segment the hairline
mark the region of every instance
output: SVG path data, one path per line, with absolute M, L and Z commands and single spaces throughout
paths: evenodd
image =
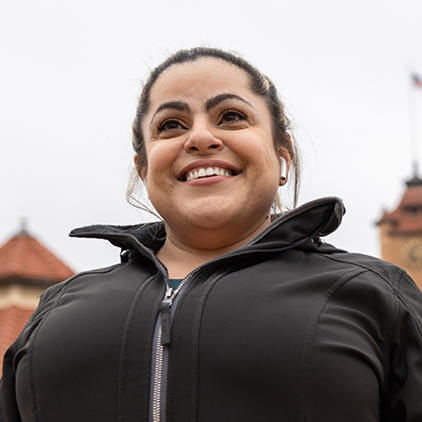
M 150 83 L 144 86 L 144 90 L 149 84 L 147 100 L 145 103 L 144 118 L 150 110 L 151 94 L 153 88 L 157 82 L 160 77 L 168 70 L 175 66 L 189 64 L 193 65 L 197 61 L 209 59 L 218 60 L 233 66 L 238 69 L 242 70 L 246 76 L 248 81 L 249 88 L 252 92 L 261 97 L 264 97 L 258 94 L 253 90 L 252 85 L 252 76 L 248 71 L 238 64 L 232 62 L 222 57 L 215 56 L 211 55 L 198 55 L 179 62 L 172 63 L 160 71 L 159 72 L 160 66 L 156 68 L 154 73 L 156 72 L 157 74 L 154 79 L 149 81 Z M 268 103 L 266 107 L 269 107 Z

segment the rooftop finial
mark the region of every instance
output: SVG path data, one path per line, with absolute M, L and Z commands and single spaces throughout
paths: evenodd
M 26 217 L 21 217 L 20 222 L 20 233 L 23 234 L 28 234 L 27 230 L 28 222 Z
M 422 185 L 422 180 L 419 176 L 418 164 L 415 160 L 413 163 L 413 176 L 411 180 L 406 181 L 406 185 L 409 187 Z
M 418 162 L 415 160 L 413 163 L 413 174 L 414 178 L 419 178 L 419 169 Z

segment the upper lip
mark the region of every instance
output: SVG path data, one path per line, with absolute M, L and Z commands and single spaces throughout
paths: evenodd
M 190 163 L 184 167 L 182 169 L 177 175 L 177 179 L 182 181 L 186 180 L 185 175 L 190 171 L 195 169 L 212 167 L 214 168 L 216 167 L 230 170 L 236 175 L 242 171 L 238 167 L 224 161 L 213 159 L 203 159 L 201 160 L 197 160 Z

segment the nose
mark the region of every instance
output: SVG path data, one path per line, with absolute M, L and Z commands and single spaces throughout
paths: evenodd
M 184 146 L 186 151 L 190 152 L 194 152 L 207 153 L 217 150 L 223 149 L 223 144 L 222 140 L 215 136 L 213 129 L 211 126 L 211 124 L 205 120 L 201 120 L 195 121 L 190 131 L 187 139 Z

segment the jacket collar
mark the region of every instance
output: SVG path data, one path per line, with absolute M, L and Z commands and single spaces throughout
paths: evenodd
M 322 236 L 326 236 L 336 230 L 341 223 L 345 210 L 343 203 L 338 197 L 327 197 L 312 201 L 284 214 L 278 218 L 242 248 L 264 249 L 281 248 L 289 246 L 295 247 Z M 164 243 L 165 237 L 165 228 L 162 222 L 151 223 L 128 226 L 94 225 L 75 229 L 70 232 L 69 236 L 81 238 L 96 238 L 105 239 L 123 250 L 134 250 L 151 259 Z

